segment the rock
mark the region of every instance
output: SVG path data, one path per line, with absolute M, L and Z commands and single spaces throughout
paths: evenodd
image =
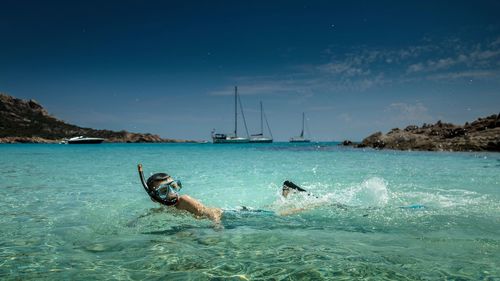
M 349 140 L 344 140 L 342 143 L 343 146 L 352 146 L 353 144 L 353 142 Z
M 383 132 L 376 132 L 363 140 L 361 144 L 361 146 L 358 145 L 358 147 L 368 147 L 379 148 L 383 148 L 385 147 L 385 143 L 384 140 L 385 136 L 381 133 Z
M 391 134 L 399 132 L 401 130 L 398 128 L 392 128 L 394 129 L 390 129 L 392 130 L 387 133 L 390 134 Z
M 172 139 L 164 139 L 157 135 L 132 133 L 125 131 L 96 130 L 89 128 L 84 128 L 69 124 L 50 116 L 48 112 L 36 101 L 32 99 L 28 101 L 18 99 L 8 95 L 0 93 L 0 143 L 57 143 L 64 139 L 79 136 L 98 137 L 106 139 L 106 142 L 126 142 L 130 143 L 151 142 L 195 142 L 191 141 Z
M 383 148 L 401 150 L 418 150 L 441 151 L 500 151 L 500 114 L 483 118 L 479 118 L 475 121 L 470 123 L 465 123 L 463 127 L 439 121 L 433 125 L 424 124 L 420 129 L 418 126 L 410 125 L 403 130 L 393 129 L 385 135 L 380 132 L 367 136 L 358 147 L 370 147 L 379 149 Z
M 418 128 L 418 126 L 414 125 L 410 125 L 408 126 L 404 129 L 404 130 L 408 132 L 411 131 L 417 130 Z

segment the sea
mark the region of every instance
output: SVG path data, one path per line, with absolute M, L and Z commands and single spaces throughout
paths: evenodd
M 361 149 L 340 146 L 336 143 L 276 144 L 102 144 L 94 145 L 10 144 L 0 145 L 0 280 L 500 280 L 500 153 L 472 152 L 426 152 Z M 182 182 L 181 194 L 189 195 L 208 206 L 223 208 L 224 213 L 221 225 L 169 207 L 163 207 L 151 201 L 141 185 L 137 170 L 140 162 L 147 176 L 164 171 Z M 285 198 L 281 195 L 282 183 L 287 179 L 308 190 Z

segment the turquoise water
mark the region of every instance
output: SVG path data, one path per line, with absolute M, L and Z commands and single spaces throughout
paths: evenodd
M 405 152 L 364 150 L 340 147 L 332 143 L 298 145 L 276 143 L 261 145 L 165 144 L 37 145 L 0 145 L 0 280 L 87 280 L 91 278 L 118 280 L 366 280 L 500 280 L 500 153 Z M 241 206 L 276 211 L 305 207 L 310 209 L 289 216 L 232 214 L 223 219 L 223 228 L 217 228 L 209 221 L 196 219 L 187 214 L 161 207 L 151 202 L 141 187 L 136 170 L 137 163 L 143 163 L 146 174 L 165 171 L 183 181 L 183 193 L 199 199 L 205 204 L 230 209 Z M 314 196 L 299 194 L 286 200 L 279 195 L 281 184 L 287 178 L 309 190 Z M 424 208 L 400 208 L 420 203 Z M 346 204 L 346 208 L 335 207 L 337 203 Z

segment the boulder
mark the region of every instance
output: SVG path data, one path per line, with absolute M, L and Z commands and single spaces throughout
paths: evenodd
M 424 124 L 420 129 L 418 126 L 412 125 L 408 126 L 403 130 L 396 128 L 385 134 L 378 132 L 371 135 L 364 139 L 358 147 L 370 147 L 378 149 L 415 150 L 446 151 L 500 151 L 500 114 L 490 116 L 483 118 L 479 118 L 475 121 L 459 126 L 439 121 L 433 125 Z
M 349 140 L 344 140 L 342 143 L 343 146 L 352 146 L 353 144 L 353 142 Z

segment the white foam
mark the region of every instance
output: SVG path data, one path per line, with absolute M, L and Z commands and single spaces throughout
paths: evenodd
M 378 207 L 382 207 L 388 204 L 389 198 L 389 192 L 387 187 L 387 183 L 384 179 L 377 177 L 373 177 L 364 181 L 360 184 L 351 187 L 346 190 L 341 191 L 337 196 L 340 202 L 348 205 L 355 206 Z

